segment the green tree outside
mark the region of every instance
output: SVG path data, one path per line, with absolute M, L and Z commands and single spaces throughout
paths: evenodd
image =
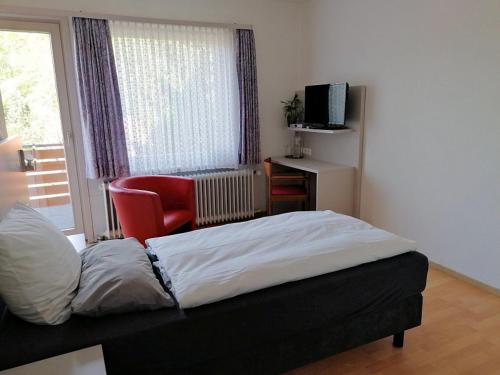
M 25 145 L 40 144 L 57 144 L 63 142 L 57 93 L 50 35 L 38 32 L 0 31 L 0 89 L 5 116 L 5 120 L 8 136 L 20 136 Z

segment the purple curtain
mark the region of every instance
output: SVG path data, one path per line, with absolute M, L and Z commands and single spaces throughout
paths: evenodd
M 253 30 L 243 29 L 236 29 L 236 48 L 237 70 L 239 88 L 240 108 L 240 131 L 239 154 L 239 160 L 240 164 L 258 164 L 261 162 L 260 151 L 260 133 L 258 103 L 257 76 L 255 45 Z
M 103 19 L 73 18 L 75 37 L 77 66 L 81 106 L 83 117 L 83 129 L 87 174 L 88 178 L 115 178 L 129 175 L 129 166 L 120 96 L 110 32 L 108 21 Z

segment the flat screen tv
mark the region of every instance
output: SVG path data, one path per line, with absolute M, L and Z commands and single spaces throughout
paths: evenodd
M 345 125 L 345 116 L 348 91 L 348 83 L 337 83 L 333 84 L 314 85 L 305 87 L 305 100 L 304 121 L 305 125 L 324 127 L 331 125 Z

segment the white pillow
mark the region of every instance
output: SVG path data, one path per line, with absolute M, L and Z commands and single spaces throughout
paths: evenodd
M 0 294 L 12 313 L 29 322 L 41 324 L 60 324 L 69 319 L 71 312 L 71 302 L 78 286 L 81 269 L 81 258 L 64 234 L 38 212 L 18 202 L 0 222 Z

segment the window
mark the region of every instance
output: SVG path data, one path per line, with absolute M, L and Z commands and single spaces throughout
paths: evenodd
M 238 163 L 239 117 L 239 99 L 233 30 L 227 28 L 111 21 L 110 25 L 121 97 L 131 174 L 150 174 L 225 168 L 236 168 Z

